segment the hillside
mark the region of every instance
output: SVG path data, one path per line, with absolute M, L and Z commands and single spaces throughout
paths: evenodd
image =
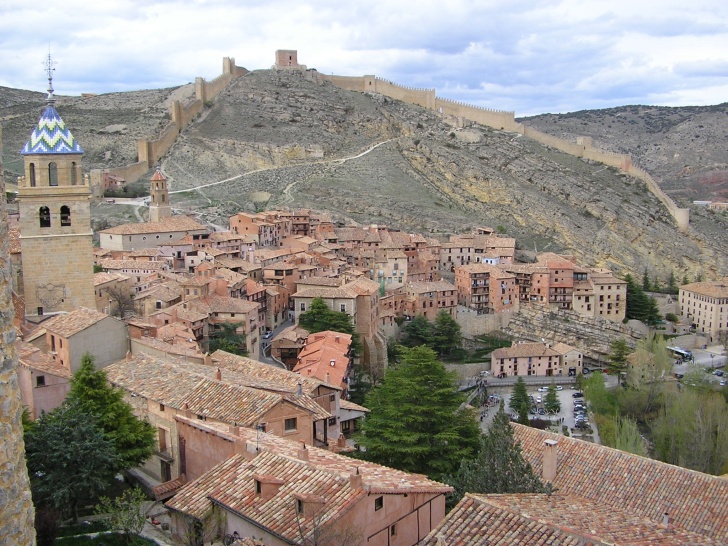
M 376 95 L 344 91 L 303 72 L 261 70 L 237 79 L 183 133 L 161 164 L 173 191 L 199 189 L 172 195 L 174 207 L 194 210 L 203 220 L 225 225 L 227 216 L 239 210 L 254 210 L 248 194 L 259 189 L 273 194 L 267 208 L 283 206 L 308 207 L 331 212 L 337 220 L 387 224 L 391 227 L 440 235 L 468 230 L 474 225 L 488 225 L 517 238 L 524 256 L 535 249 L 570 252 L 586 263 L 640 274 L 646 266 L 652 275 L 667 276 L 672 268 L 678 276 L 728 274 L 727 215 L 693 208 L 691 229 L 685 235 L 676 231 L 673 220 L 644 184 L 608 167 L 558 152 L 523 137 L 478 126 L 454 129 L 433 112 Z M 136 139 L 157 134 L 168 120 L 166 106 L 173 96 L 190 96 L 189 85 L 184 88 L 61 99 L 56 106 L 86 151 L 86 169 L 121 164 L 136 160 Z M 0 89 L 0 119 L 4 132 L 6 170 L 17 172 L 23 160 L 9 157 L 25 142 L 40 110 L 37 94 L 27 101 L 4 99 L 9 90 Z M 114 207 L 100 203 L 93 214 L 108 217 Z M 542 125 L 534 125 L 544 132 L 555 132 Z

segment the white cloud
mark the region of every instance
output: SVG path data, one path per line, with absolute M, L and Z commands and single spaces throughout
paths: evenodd
M 701 104 L 726 101 L 728 54 L 728 7 L 716 0 L 629 0 L 454 0 L 449 2 L 386 0 L 249 1 L 242 3 L 231 0 L 116 0 L 92 3 L 87 0 L 68 0 L 62 4 L 30 5 L 19 0 L 5 0 L 0 15 L 0 85 L 44 91 L 45 85 L 42 63 L 49 46 L 57 64 L 55 86 L 58 93 L 105 92 L 185 84 L 198 76 L 212 78 L 219 74 L 222 56 L 234 56 L 238 64 L 250 69 L 271 67 L 276 49 L 298 49 L 300 62 L 324 72 L 348 75 L 374 74 L 405 85 L 437 89 L 439 95 L 488 107 L 515 111 L 519 115 L 615 106 L 628 103 Z

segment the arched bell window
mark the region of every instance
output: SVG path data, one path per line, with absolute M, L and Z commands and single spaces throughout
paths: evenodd
M 51 227 L 51 221 L 50 208 L 43 206 L 45 207 L 40 207 L 39 212 L 39 224 L 41 228 Z
M 70 209 L 69 207 L 64 205 L 65 206 L 61 206 L 60 213 L 61 211 L 61 226 L 71 226 L 71 214 Z

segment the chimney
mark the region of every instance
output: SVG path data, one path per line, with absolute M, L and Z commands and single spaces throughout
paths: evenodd
M 235 424 L 228 426 L 229 433 L 234 435 L 237 436 L 238 436 L 240 431 L 240 427 Z
M 131 361 L 132 359 L 132 355 L 131 351 L 127 351 L 125 356 L 125 360 L 127 361 Z
M 216 380 L 220 381 L 222 380 L 222 376 L 220 368 L 217 368 L 215 374 L 215 378 Z
M 553 483 L 556 477 L 557 471 L 558 442 L 555 440 L 549 439 L 545 441 L 542 466 L 542 476 L 545 481 Z
M 337 447 L 340 448 L 345 448 L 346 446 L 346 441 L 345 437 L 341 432 L 337 440 Z
M 297 395 L 299 395 L 299 396 L 303 394 L 302 391 L 302 383 L 300 380 L 298 383 L 297 391 Z
M 326 383 L 330 383 L 330 374 L 328 373 L 326 373 L 325 377 L 325 381 Z
M 350 485 L 352 489 L 358 490 L 362 488 L 362 477 L 359 473 L 358 466 L 354 473 L 350 474 Z
M 186 403 L 185 402 L 183 409 L 184 417 L 188 418 L 192 418 L 192 413 L 189 409 L 189 405 Z
M 335 343 L 337 343 L 337 345 L 340 341 L 340 337 L 341 336 L 337 335 L 335 337 Z
M 662 521 L 663 525 L 667 527 L 669 524 L 669 514 L 670 513 L 666 512 L 664 513 L 663 514 L 663 519 Z
M 210 354 L 208 353 L 206 353 L 203 358 L 203 364 L 209 366 L 213 365 L 212 364 L 212 358 Z
M 302 447 L 298 449 L 297 454 L 298 458 L 303 461 L 308 461 L 309 459 L 309 452 L 306 446 L 305 441 L 303 444 L 302 442 Z

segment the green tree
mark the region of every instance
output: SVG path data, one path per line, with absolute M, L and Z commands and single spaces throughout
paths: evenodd
M 452 354 L 453 350 L 461 346 L 462 342 L 462 338 L 461 327 L 451 315 L 443 310 L 438 313 L 435 320 L 433 330 L 432 349 L 433 347 L 440 356 Z
M 687 275 L 684 275 L 682 279 L 682 283 L 680 284 L 684 285 L 689 284 L 689 280 Z
M 433 324 L 423 315 L 417 315 L 410 321 L 406 325 L 404 329 L 404 337 L 403 344 L 409 347 L 414 347 L 422 345 L 430 346 L 433 336 Z
M 673 270 L 670 270 L 669 278 L 668 279 L 667 292 L 674 295 L 678 294 L 679 289 L 675 275 Z
M 555 384 L 550 384 L 544 399 L 544 406 L 545 410 L 549 413 L 555 414 L 561 412 L 561 406 L 557 391 Z
M 146 514 L 143 510 L 143 505 L 147 500 L 146 496 L 138 486 L 133 488 L 125 490 L 121 495 L 112 500 L 107 497 L 102 497 L 95 509 L 96 514 L 103 516 L 112 530 L 118 530 L 122 531 L 126 543 L 130 544 L 135 536 L 140 534 L 144 526 L 146 518 Z
M 665 315 L 665 320 L 672 323 L 676 323 L 680 320 L 676 314 L 667 312 Z
M 621 374 L 626 372 L 628 366 L 627 357 L 632 351 L 624 338 L 618 338 L 611 343 L 610 346 L 611 351 L 608 358 L 610 373 L 621 377 Z
M 311 333 L 316 333 L 324 331 L 334 331 L 348 334 L 352 336 L 351 354 L 353 358 L 359 355 L 361 351 L 361 343 L 352 323 L 352 317 L 344 312 L 330 310 L 322 298 L 314 298 L 311 303 L 310 309 L 299 316 L 299 325 Z
M 372 389 L 366 398 L 366 406 L 371 409 L 362 426 L 362 432 L 354 437 L 367 450 L 358 454 L 361 458 L 409 472 L 425 474 L 435 479 L 454 473 L 463 458 L 471 457 L 477 448 L 480 429 L 472 411 L 462 408 L 466 397 L 457 391 L 454 373 L 449 373 L 430 348 L 422 346 L 408 349 L 403 348 L 398 365 L 387 369 L 382 383 Z
M 643 273 L 642 282 L 642 283 L 641 287 L 643 291 L 648 292 L 650 291 L 652 287 L 650 281 L 650 279 L 646 268 Z
M 627 284 L 626 318 L 639 320 L 649 325 L 656 325 L 661 319 L 658 307 L 655 299 L 645 293 L 642 288 L 635 283 L 630 274 L 624 277 Z
M 645 446 L 645 442 L 641 435 L 636 422 L 628 417 L 618 417 L 617 422 L 616 441 L 613 447 L 636 455 L 647 456 L 647 451 Z
M 525 382 L 522 377 L 519 376 L 513 388 L 509 403 L 509 408 L 518 413 L 518 422 L 525 425 L 529 425 L 528 417 L 528 413 L 531 404 Z
M 596 413 L 603 415 L 616 415 L 617 411 L 614 395 L 606 389 L 605 382 L 602 374 L 596 373 L 591 375 L 583 380 L 583 387 L 585 396 L 589 403 L 591 410 Z
M 134 414 L 131 405 L 124 400 L 124 391 L 109 385 L 105 370 L 95 370 L 93 355 L 87 353 L 82 358 L 81 365 L 71 378 L 71 388 L 66 400 L 82 412 L 94 416 L 96 424 L 113 444 L 118 455 L 117 471 L 139 465 L 152 455 L 155 444 L 155 431 L 148 421 L 138 419 Z
M 95 497 L 110 484 L 119 465 L 119 457 L 114 447 L 114 442 L 106 437 L 101 428 L 97 427 L 94 416 L 69 403 L 66 403 L 49 413 L 43 413 L 29 432 L 25 434 L 26 456 L 36 503 L 49 502 L 59 510 L 70 510 L 74 520 L 77 521 L 79 500 Z
M 220 350 L 233 354 L 241 356 L 249 356 L 246 347 L 246 337 L 244 333 L 238 333 L 237 329 L 243 324 L 241 323 L 220 323 L 218 330 L 210 334 L 209 343 L 209 349 L 210 353 Z
M 520 444 L 515 441 L 513 430 L 508 416 L 505 412 L 502 402 L 485 436 L 481 436 L 479 449 L 475 458 L 462 460 L 456 475 L 445 480 L 455 488 L 451 503 L 456 504 L 466 492 L 486 494 L 531 493 L 546 493 L 546 488 L 522 454 Z
M 658 418 L 653 422 L 652 431 L 656 458 L 665 462 L 716 475 L 728 472 L 728 405 L 725 399 L 716 393 L 688 390 L 668 399 Z

